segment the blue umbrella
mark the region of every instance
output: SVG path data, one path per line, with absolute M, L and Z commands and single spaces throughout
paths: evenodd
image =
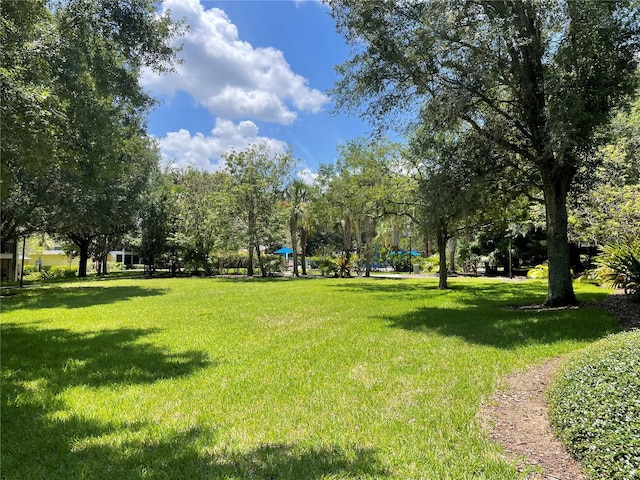
M 291 248 L 286 247 L 282 247 L 274 252 L 276 254 L 286 255 L 294 252 L 293 251 Z

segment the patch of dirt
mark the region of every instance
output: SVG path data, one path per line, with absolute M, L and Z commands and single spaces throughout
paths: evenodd
M 567 453 L 564 447 L 552 432 L 547 415 L 547 406 L 545 400 L 545 391 L 550 384 L 562 360 L 558 358 L 546 362 L 540 366 L 523 372 L 517 372 L 501 380 L 500 386 L 483 409 L 481 416 L 483 423 L 489 434 L 489 438 L 503 447 L 507 458 L 518 463 L 518 471 L 523 472 L 527 479 L 564 480 L 582 480 L 586 479 L 582 466 Z
M 481 419 L 490 439 L 503 447 L 507 458 L 517 463 L 518 469 L 526 479 L 557 480 L 582 480 L 587 479 L 582 465 L 571 457 L 552 431 L 549 423 L 545 394 L 563 360 L 562 358 L 556 358 L 546 362 L 540 366 L 523 372 L 517 372 L 501 380 L 496 392 L 482 409 Z M 618 318 L 622 328 L 626 330 L 640 328 L 640 304 L 629 302 L 620 291 L 617 291 L 602 302 L 588 302 L 580 306 L 598 306 L 604 308 Z

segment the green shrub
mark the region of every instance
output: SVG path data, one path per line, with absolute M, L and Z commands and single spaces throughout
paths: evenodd
M 125 270 L 125 265 L 121 262 L 113 262 L 109 261 L 108 263 L 107 261 L 107 271 L 112 272 Z
M 615 288 L 623 288 L 626 294 L 630 296 L 634 301 L 640 301 L 640 240 L 636 240 L 630 244 L 614 244 L 603 247 L 603 253 L 595 259 L 599 267 L 597 271 L 599 277 L 605 285 Z
M 413 257 L 406 253 L 400 253 L 398 254 L 394 254 L 389 256 L 394 269 L 397 272 L 412 272 L 412 265 Z
M 527 278 L 534 279 L 548 279 L 548 265 L 544 264 L 540 264 L 531 269 L 527 273 Z
M 247 269 L 249 264 L 249 260 L 248 253 L 230 253 L 228 254 L 222 254 L 218 256 L 214 259 L 213 263 L 218 265 L 219 273 L 228 273 L 232 269 L 237 273 L 239 269 Z M 254 259 L 254 267 L 255 265 L 255 257 Z
M 39 270 L 37 265 L 24 265 L 23 270 L 24 275 L 31 274 L 35 272 L 38 272 Z
M 329 277 L 338 276 L 339 268 L 335 258 L 330 257 L 324 257 L 319 260 L 318 264 L 320 269 L 321 275 L 324 277 Z
M 282 273 L 285 268 L 285 259 L 282 255 L 276 254 L 265 254 L 263 257 L 263 264 L 268 274 L 271 275 L 278 273 Z
M 32 271 L 28 273 L 27 272 L 25 268 L 24 278 L 24 281 L 31 282 L 36 282 L 41 281 L 43 277 L 42 272 L 36 271 Z
M 420 264 L 421 264 L 421 268 L 424 272 L 431 273 L 439 273 L 439 257 L 436 253 L 435 255 L 421 259 Z
M 640 330 L 608 337 L 584 350 L 566 364 L 553 384 L 549 394 L 550 420 L 557 434 L 573 455 L 584 463 L 592 478 L 618 480 L 640 478 Z
M 72 278 L 76 276 L 77 271 L 77 267 L 71 266 L 54 266 L 43 269 L 43 278 L 48 280 L 55 279 Z
M 38 272 L 37 267 L 29 265 L 30 269 L 25 268 L 24 281 L 33 281 L 52 280 L 72 278 L 76 276 L 77 272 L 77 267 L 73 266 L 45 266 Z

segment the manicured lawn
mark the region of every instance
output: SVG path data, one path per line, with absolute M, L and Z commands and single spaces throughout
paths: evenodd
M 476 417 L 482 401 L 490 395 L 499 376 L 581 348 L 616 329 L 616 321 L 597 308 L 541 312 L 506 309 L 504 305 L 537 303 L 544 298 L 545 286 L 539 282 L 503 283 L 493 280 L 451 280 L 452 291 L 436 291 L 437 280 L 415 279 L 288 280 L 160 279 L 81 282 L 29 290 L 2 300 L 2 479 L 355 479 L 502 479 L 517 478 L 515 467 L 500 459 L 498 447 L 487 440 Z M 582 301 L 607 295 L 605 291 L 581 284 L 576 292 Z

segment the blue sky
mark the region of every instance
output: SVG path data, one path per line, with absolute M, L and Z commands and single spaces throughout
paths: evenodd
M 360 136 L 366 136 L 370 129 L 366 123 L 352 116 L 330 114 L 333 104 L 326 91 L 333 86 L 336 75 L 333 67 L 347 59 L 350 48 L 337 32 L 328 8 L 317 1 L 273 0 L 252 1 L 164 0 L 165 7 L 170 9 L 174 18 L 185 18 L 191 29 L 181 40 L 185 46 L 180 55 L 183 61 L 174 74 L 160 77 L 150 72 L 143 72 L 143 86 L 162 102 L 151 114 L 148 131 L 158 139 L 165 160 L 181 166 L 193 165 L 197 168 L 212 170 L 221 168 L 220 156 L 231 148 L 241 149 L 252 143 L 265 142 L 275 151 L 283 151 L 289 144 L 300 161 L 298 169 L 309 180 L 320 163 L 332 163 L 337 155 L 335 146 Z

